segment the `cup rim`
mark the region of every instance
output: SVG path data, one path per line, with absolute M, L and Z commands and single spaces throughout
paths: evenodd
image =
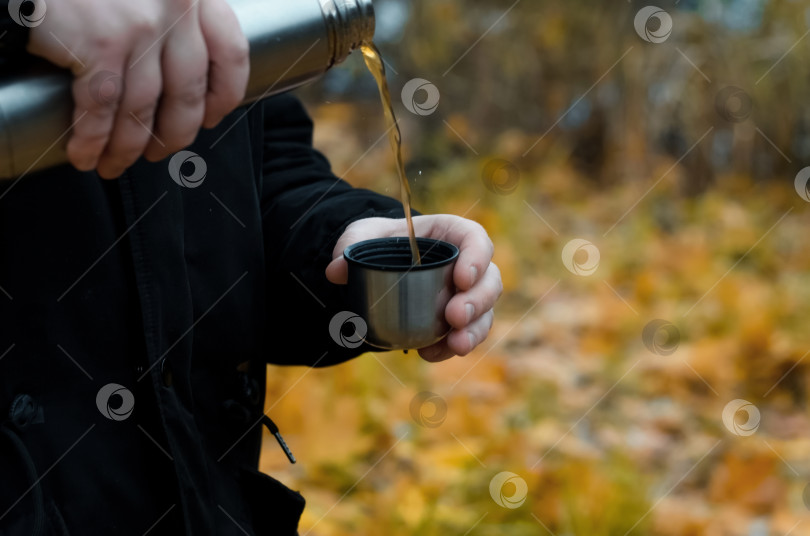
M 421 255 L 424 251 L 429 251 L 438 246 L 449 249 L 449 256 L 441 260 L 418 265 L 400 266 L 391 266 L 353 258 L 353 254 L 358 250 L 377 243 L 383 245 L 399 245 L 410 242 L 408 237 L 384 237 L 366 240 L 352 244 L 344 249 L 343 256 L 349 264 L 366 269 L 390 272 L 402 272 L 431 270 L 443 267 L 452 263 L 458 258 L 459 250 L 454 244 L 436 239 L 421 237 L 416 238 Z

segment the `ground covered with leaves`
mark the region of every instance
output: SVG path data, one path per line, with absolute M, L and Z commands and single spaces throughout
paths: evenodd
M 470 168 L 455 171 L 469 181 L 465 189 L 453 188 L 452 177 L 421 196 L 431 210 L 464 214 L 482 223 L 492 235 L 506 288 L 490 340 L 472 354 L 437 365 L 424 364 L 414 353 L 367 354 L 350 363 L 326 370 L 270 369 L 268 405 L 302 464 L 288 467 L 273 441 L 267 442 L 263 469 L 302 490 L 308 498 L 302 533 L 325 535 L 376 534 L 565 534 L 587 536 L 634 534 L 673 535 L 767 535 L 810 530 L 810 515 L 802 496 L 808 483 L 810 436 L 807 403 L 809 373 L 810 251 L 801 239 L 810 222 L 810 206 L 782 183 L 755 184 L 740 177 L 726 177 L 711 191 L 695 199 L 678 195 L 679 173 L 675 169 L 618 224 L 613 225 L 673 163 L 664 160 L 653 169 L 650 180 L 600 191 L 575 172 L 554 166 L 521 171 L 521 183 L 507 195 L 492 194 L 481 179 L 481 162 L 469 162 Z M 525 503 L 515 509 L 500 507 L 490 494 L 490 479 L 504 470 L 520 476 L 529 485 Z M 567 269 L 561 255 L 565 245 L 574 238 L 590 241 L 600 252 L 594 273 L 582 276 Z M 756 406 L 761 419 L 751 435 L 739 435 L 723 423 L 725 405 L 739 398 Z M 741 427 L 748 419 L 744 411 L 734 417 Z

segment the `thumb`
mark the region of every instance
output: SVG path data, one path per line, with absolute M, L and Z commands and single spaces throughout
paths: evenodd
M 348 265 L 343 255 L 345 248 L 355 243 L 370 239 L 396 235 L 399 230 L 398 220 L 376 217 L 359 220 L 350 224 L 338 240 L 333 250 L 333 259 L 327 266 L 325 272 L 327 279 L 334 284 L 346 284 L 348 279 Z
M 348 280 L 348 264 L 342 255 L 337 258 L 333 259 L 327 266 L 325 271 L 327 279 L 334 284 L 346 284 Z

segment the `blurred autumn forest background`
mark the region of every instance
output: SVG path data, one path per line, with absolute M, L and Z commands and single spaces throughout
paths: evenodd
M 655 2 L 660 10 L 637 28 L 633 20 L 647 4 L 634 1 L 542 0 L 376 0 L 378 44 L 386 60 L 417 209 L 463 215 L 481 222 L 493 238 L 506 289 L 490 339 L 471 355 L 432 366 L 402 352 L 371 354 L 332 369 L 272 368 L 268 379 L 268 409 L 302 462 L 291 467 L 268 438 L 261 468 L 301 490 L 308 499 L 301 535 L 672 535 L 753 536 L 810 534 L 810 358 L 810 248 L 806 246 L 810 208 L 793 179 L 810 161 L 810 7 L 799 1 L 728 0 Z M 316 120 L 316 145 L 328 155 L 337 173 L 356 185 L 398 196 L 396 177 L 373 81 L 356 54 L 321 80 L 299 91 Z M 408 111 L 430 96 L 425 90 L 400 100 L 403 87 L 417 77 L 435 86 L 441 96 L 436 110 Z

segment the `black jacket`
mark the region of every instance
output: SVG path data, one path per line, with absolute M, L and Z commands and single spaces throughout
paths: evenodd
M 311 147 L 311 123 L 297 99 L 283 95 L 233 113 L 214 130 L 202 132 L 189 150 L 203 158 L 208 173 L 195 189 L 178 185 L 170 174 L 168 161 L 152 164 L 141 160 L 116 181 L 105 181 L 67 166 L 0 184 L 0 533 L 4 535 L 77 534 L 149 534 L 294 534 L 304 500 L 258 470 L 266 363 L 329 366 L 352 357 L 364 349 L 346 350 L 334 343 L 327 332 L 330 318 L 345 307 L 344 289 L 327 282 L 323 272 L 338 237 L 349 222 L 374 215 L 401 217 L 398 201 L 355 188 L 333 176 L 326 160 Z M 179 170 L 188 177 L 197 169 L 192 160 Z

